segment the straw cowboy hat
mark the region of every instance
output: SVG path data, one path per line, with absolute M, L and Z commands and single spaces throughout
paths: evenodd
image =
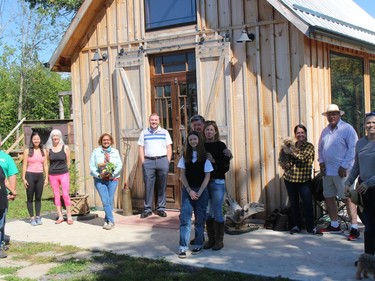
M 328 105 L 328 106 L 326 111 L 322 113 L 323 116 L 327 116 L 328 113 L 333 112 L 339 112 L 341 116 L 345 114 L 345 112 L 339 109 L 339 107 L 335 104 L 332 104 Z

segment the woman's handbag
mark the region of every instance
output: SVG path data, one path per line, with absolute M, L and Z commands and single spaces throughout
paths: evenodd
M 351 186 L 349 190 L 349 196 L 351 200 L 354 204 L 359 206 L 363 206 L 363 204 L 362 195 L 357 192 L 360 183 L 359 179 L 356 184 Z

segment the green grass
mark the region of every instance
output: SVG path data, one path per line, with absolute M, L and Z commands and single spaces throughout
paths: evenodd
M 84 257 L 80 258 L 72 257 L 72 254 L 85 250 L 78 248 L 49 243 L 35 243 L 13 242 L 8 252 L 8 259 L 14 260 L 15 267 L 8 267 L 0 268 L 0 272 L 3 280 L 12 281 L 18 281 L 35 280 L 30 278 L 24 279 L 17 277 L 17 271 L 23 268 L 15 263 L 20 260 L 23 262 L 27 261 L 31 265 L 40 264 L 53 262 L 58 264 L 49 270 L 46 276 L 42 279 L 46 281 L 52 280 L 67 281 L 115 281 L 120 280 L 145 281 L 149 280 L 158 281 L 188 281 L 192 280 L 209 281 L 213 280 L 222 281 L 244 281 L 248 280 L 261 281 L 275 280 L 278 281 L 290 280 L 283 278 L 274 278 L 251 275 L 241 273 L 200 268 L 173 264 L 163 259 L 154 260 L 145 258 L 137 258 L 126 255 L 119 255 L 107 252 L 95 252 L 90 258 Z M 50 257 L 49 259 L 40 259 L 41 256 Z

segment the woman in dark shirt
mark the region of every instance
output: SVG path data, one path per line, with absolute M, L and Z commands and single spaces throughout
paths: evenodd
M 225 155 L 223 151 L 227 149 L 226 145 L 220 141 L 220 137 L 217 125 L 215 121 L 206 121 L 204 129 L 205 143 L 205 147 L 207 154 L 207 158 L 212 163 L 214 170 L 211 174 L 209 183 L 207 188 L 209 193 L 208 214 L 206 220 L 206 227 L 208 238 L 209 240 L 205 243 L 204 248 L 207 249 L 220 250 L 224 246 L 223 242 L 224 232 L 224 222 L 223 207 L 225 192 L 225 174 L 229 169 L 230 158 Z

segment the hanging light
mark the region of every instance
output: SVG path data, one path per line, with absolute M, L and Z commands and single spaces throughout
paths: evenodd
M 239 43 L 249 42 L 253 42 L 255 38 L 255 35 L 252 33 L 247 33 L 246 29 L 244 28 L 242 31 L 241 35 L 237 40 L 236 42 Z

